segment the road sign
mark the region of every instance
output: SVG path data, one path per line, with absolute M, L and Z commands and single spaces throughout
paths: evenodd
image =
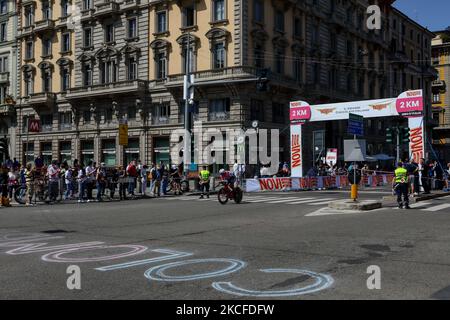
M 366 159 L 366 141 L 364 140 L 344 140 L 344 161 L 349 162 L 355 161 L 360 162 L 365 161 Z
M 121 120 L 119 124 L 119 145 L 126 146 L 128 145 L 128 127 L 127 120 Z
M 349 115 L 348 126 L 348 133 L 353 135 L 357 135 L 361 136 L 364 135 L 364 129 L 363 116 L 358 116 L 360 115 L 350 113 Z

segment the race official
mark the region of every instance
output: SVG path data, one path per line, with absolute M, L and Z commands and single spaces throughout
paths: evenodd
M 395 175 L 393 181 L 393 188 L 397 196 L 397 200 L 399 208 L 410 209 L 409 204 L 409 197 L 408 192 L 409 194 L 408 171 L 404 167 L 403 163 L 399 162 L 396 170 L 395 171 Z

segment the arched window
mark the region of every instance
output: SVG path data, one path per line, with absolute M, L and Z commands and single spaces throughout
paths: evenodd
M 53 65 L 47 62 L 43 62 L 38 65 L 41 71 L 42 85 L 42 92 L 52 92 L 52 79 Z

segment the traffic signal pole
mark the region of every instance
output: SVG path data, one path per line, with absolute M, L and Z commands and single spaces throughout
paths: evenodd
M 397 137 L 396 150 L 397 148 L 396 153 L 396 163 L 398 164 L 400 160 L 400 128 L 397 128 Z

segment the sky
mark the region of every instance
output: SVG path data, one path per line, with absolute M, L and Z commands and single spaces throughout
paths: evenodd
M 432 31 L 436 31 L 446 29 L 450 24 L 450 0 L 395 0 L 394 6 L 408 16 L 423 26 Z

